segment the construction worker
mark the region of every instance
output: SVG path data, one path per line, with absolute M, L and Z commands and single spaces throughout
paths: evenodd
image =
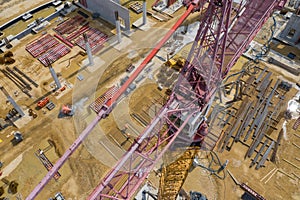
M 127 141 L 130 139 L 131 135 L 130 134 L 126 132 L 125 134 L 126 140 Z

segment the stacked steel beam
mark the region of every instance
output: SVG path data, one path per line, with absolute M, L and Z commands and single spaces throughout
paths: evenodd
M 89 44 L 93 52 L 96 51 L 94 50 L 99 48 L 97 47 L 102 47 L 102 46 L 106 41 L 108 36 L 102 32 L 95 28 L 89 27 L 88 31 L 86 32 L 88 39 Z M 76 44 L 80 47 L 85 50 L 85 42 L 83 36 L 79 36 L 75 41 Z
M 69 34 L 73 32 L 77 29 L 79 25 L 87 23 L 86 22 L 86 21 L 82 16 L 76 15 L 76 16 L 65 21 L 58 25 L 54 30 L 60 34 L 61 35 L 65 34 Z
M 53 165 L 51 162 L 46 156 L 43 151 L 39 149 L 39 150 L 35 152 L 35 154 L 39 159 L 41 162 L 45 167 L 49 172 L 52 169 Z M 62 175 L 58 172 L 56 172 L 54 176 L 53 176 L 55 180 L 58 180 L 61 176 Z
M 84 33 L 89 30 L 89 26 L 87 25 L 82 26 L 79 30 L 78 30 L 72 33 L 65 38 L 69 41 L 71 41 Z
M 42 54 L 48 50 L 50 48 L 58 44 L 59 43 L 54 37 L 49 34 L 46 35 L 36 40 L 27 45 L 25 49 L 34 57 L 36 57 Z
M 60 35 L 56 34 L 54 34 L 54 37 L 58 38 L 58 39 L 67 45 L 71 48 L 73 48 L 74 45 L 70 42 L 64 38 Z

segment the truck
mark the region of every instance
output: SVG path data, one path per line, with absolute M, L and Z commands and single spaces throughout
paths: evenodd
M 14 137 L 11 141 L 11 142 L 13 145 L 14 146 L 18 144 L 23 141 L 23 137 L 21 133 L 18 131 L 14 131 L 13 134 Z
M 39 108 L 43 108 L 45 105 L 49 103 L 50 99 L 47 97 L 44 98 L 37 103 L 37 107 Z

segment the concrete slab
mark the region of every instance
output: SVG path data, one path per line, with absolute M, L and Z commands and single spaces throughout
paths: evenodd
M 152 20 L 148 18 L 147 19 L 147 23 L 145 24 L 143 24 L 143 19 L 142 17 L 140 18 L 132 24 L 132 26 L 137 28 L 143 31 L 147 31 L 157 23 Z
M 85 70 L 92 73 L 93 72 L 94 72 L 102 66 L 102 65 L 106 62 L 101 59 L 102 58 L 96 57 L 94 55 L 94 65 L 92 66 L 89 65 L 89 62 L 88 58 L 84 59 L 80 65 L 81 67 L 87 69 Z
M 291 16 L 288 21 L 286 21 L 283 25 L 279 27 L 278 31 L 274 34 L 274 38 L 275 38 L 283 42 L 296 47 L 300 49 L 300 44 L 299 40 L 300 36 L 300 29 L 298 28 L 300 25 L 300 17 L 292 13 Z
M 137 51 L 133 50 L 129 50 L 128 52 L 128 56 L 126 56 L 130 59 L 137 57 L 138 55 Z
M 185 46 L 194 41 L 194 39 L 196 36 L 199 25 L 199 22 L 195 22 L 195 23 L 189 25 L 186 33 L 185 34 L 181 34 L 184 29 L 184 27 L 179 27 L 175 34 L 171 37 L 162 49 L 157 53 L 156 57 L 161 59 L 162 61 L 163 59 L 167 60 L 167 54 L 169 54 L 169 58 L 171 58 L 179 52 Z M 182 57 L 187 57 L 188 53 L 187 51 L 185 56 Z
M 32 149 L 34 147 L 32 146 L 31 146 L 19 155 L 13 160 L 4 167 L 2 171 L 3 172 L 1 176 L 3 178 L 9 176 L 9 174 L 15 170 L 22 161 L 23 159 L 23 154 L 28 151 Z
M 23 110 L 25 115 L 21 118 L 15 121 L 14 123 L 19 130 L 21 128 L 27 124 L 33 119 L 32 116 L 29 116 L 28 109 L 27 110 Z
M 132 40 L 126 37 L 122 37 L 122 42 L 120 43 L 119 44 L 116 37 L 115 40 L 111 40 L 110 46 L 113 46 L 116 50 L 121 51 L 121 50 L 126 48 L 128 45 L 132 43 Z
M 121 32 L 124 33 L 122 34 L 128 37 L 132 36 L 133 32 L 132 30 L 128 30 L 126 31 Z

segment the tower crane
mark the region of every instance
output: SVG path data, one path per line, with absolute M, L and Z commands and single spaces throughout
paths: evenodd
M 169 148 L 175 148 L 183 142 L 187 144 L 195 143 L 206 149 L 212 149 L 216 141 L 207 137 L 205 117 L 208 112 L 217 89 L 224 78 L 259 30 L 274 10 L 282 8 L 287 0 L 182 0 L 187 10 L 166 35 L 154 48 L 131 76 L 112 98 L 107 100 L 95 119 L 85 129 L 26 199 L 29 200 L 34 199 L 37 195 L 72 154 L 101 119 L 105 118 L 112 110 L 127 88 L 175 31 L 191 12 L 204 11 L 204 4 L 208 3 L 205 9 L 205 16 L 201 19 L 199 29 L 183 69 L 168 101 L 134 142 L 130 148 L 110 171 L 106 175 L 87 199 L 131 199 L 151 171 Z M 167 199 L 171 199 L 177 195 L 173 190 L 172 196 Z M 168 193 L 161 193 L 161 198 Z

